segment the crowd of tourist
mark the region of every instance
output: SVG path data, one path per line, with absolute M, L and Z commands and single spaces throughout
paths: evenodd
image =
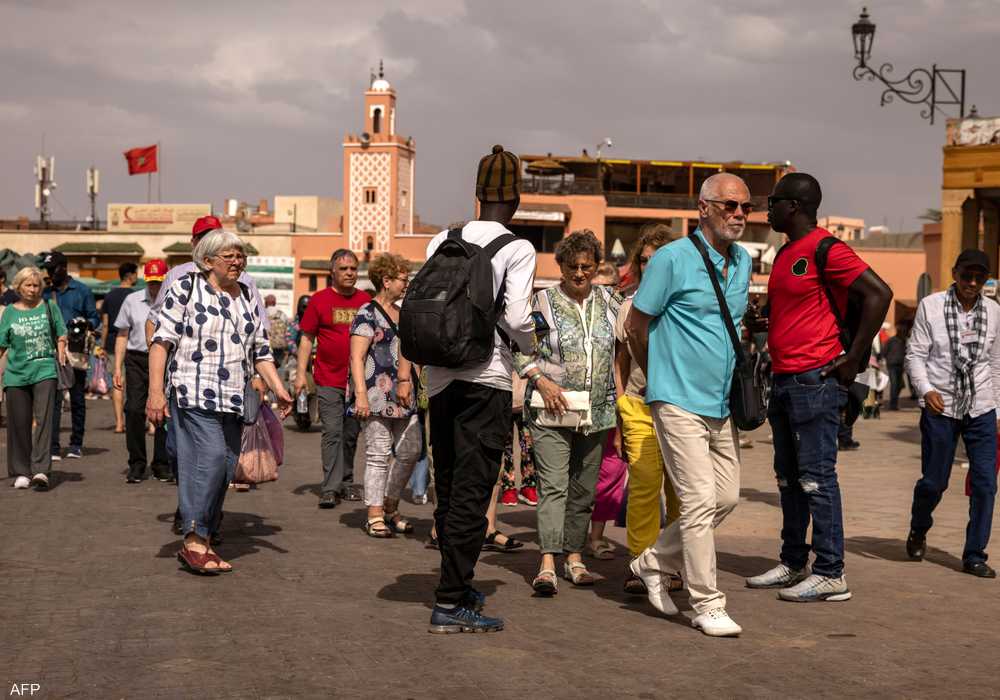
M 776 589 L 779 599 L 796 602 L 845 601 L 853 596 L 844 573 L 843 515 L 836 465 L 852 388 L 865 369 L 891 300 L 891 290 L 853 250 L 816 225 L 822 194 L 818 181 L 804 173 L 787 174 L 768 197 L 768 222 L 788 239 L 775 258 L 764 308 L 749 298 L 751 258 L 739 242 L 755 205 L 745 181 L 725 172 L 706 179 L 698 195 L 699 227 L 680 239 L 663 223 L 645 226 L 623 273 L 604 260 L 603 245 L 590 230 L 573 231 L 556 246 L 559 283 L 540 290 L 535 287 L 535 249 L 507 229 L 520 201 L 520 162 L 498 145 L 478 163 L 478 218 L 431 239 L 426 263 L 414 278 L 404 257 L 384 252 L 366 264 L 372 295 L 358 287 L 360 259 L 347 248 L 331 254 L 331 286 L 300 301 L 293 319 L 277 309 L 274 297 L 262 298 L 246 269 L 246 244 L 209 215 L 192 229 L 193 261 L 170 269 L 162 259 L 145 263 L 141 290 L 135 264 L 120 267 L 121 286 L 105 299 L 99 314 L 91 291 L 68 275 L 66 257 L 55 251 L 13 277 L 0 320 L 9 472 L 14 488 L 47 489 L 53 460 L 62 458 L 58 431 L 63 392 L 68 392 L 73 425 L 66 458 L 83 456 L 88 357 L 102 355 L 113 377 L 115 431 L 126 434 L 129 484 L 152 477 L 177 486 L 178 560 L 190 572 L 216 576 L 234 568 L 217 553 L 226 490 L 235 479 L 245 434 L 270 402 L 284 419 L 296 400 L 315 392 L 321 421 L 319 508 L 334 509 L 344 500 L 364 500 L 366 535 L 383 540 L 414 533 L 399 504 L 408 483 L 417 503 L 436 502 L 429 546 L 440 552 L 440 572 L 429 628 L 434 633 L 501 631 L 503 619 L 482 613 L 486 599 L 472 584 L 480 551 L 516 552 L 525 544 L 497 531 L 496 505 L 535 507 L 539 560 L 529 588 L 541 597 L 596 583 L 585 557 L 613 559 L 616 549 L 604 536 L 607 521 L 624 524 L 629 558 L 622 575 L 625 593 L 643 595 L 663 616 L 680 614 L 670 594 L 684 588 L 695 614 L 690 625 L 713 637 L 741 634 L 717 581 L 715 533 L 739 502 L 742 439 L 732 411 L 734 375 L 751 356 L 738 345 L 767 354 L 771 371 L 757 388 L 766 394 L 782 516 L 778 565 L 745 581 L 750 589 Z M 921 405 L 922 476 L 915 486 L 907 554 L 920 560 L 962 436 L 969 456 L 970 519 L 963 556 L 964 572 L 994 578 L 986 560 L 996 489 L 997 409 L 1000 404 L 1000 307 L 981 296 L 990 268 L 986 254 L 971 249 L 957 257 L 952 287 L 922 300 L 911 328 L 902 324 L 879 352 L 891 382 L 889 408 L 896 410 L 905 375 Z M 296 372 L 289 391 L 279 371 L 286 357 Z M 363 479 L 353 474 L 359 436 L 363 441 Z

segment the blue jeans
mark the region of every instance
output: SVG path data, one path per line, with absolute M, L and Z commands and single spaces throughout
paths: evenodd
M 841 496 L 836 471 L 840 414 L 847 401 L 847 391 L 832 377 L 822 379 L 818 369 L 799 374 L 775 375 L 768 416 L 773 431 L 774 451 L 774 467 L 777 478 L 783 515 L 781 561 L 792 569 L 801 569 L 806 566 L 810 549 L 816 554 L 812 570 L 821 576 L 838 577 L 843 574 L 844 535 Z M 806 543 L 806 535 L 811 519 L 812 523 L 812 545 Z
M 178 496 L 183 534 L 194 533 L 206 539 L 218 530 L 228 485 L 233 477 L 241 449 L 242 423 L 239 415 L 195 409 L 174 408 L 170 427 L 175 433 L 178 469 Z
M 997 483 L 995 467 L 997 456 L 997 441 L 996 410 L 973 418 L 967 416 L 960 420 L 932 413 L 924 408 L 920 421 L 921 437 L 922 477 L 916 482 L 911 513 L 911 529 L 922 536 L 930 529 L 933 523 L 932 513 L 947 488 L 959 436 L 964 439 L 969 462 L 971 494 L 965 546 L 962 557 L 964 563 L 969 564 L 986 561 L 987 557 L 985 550 L 990 538 Z

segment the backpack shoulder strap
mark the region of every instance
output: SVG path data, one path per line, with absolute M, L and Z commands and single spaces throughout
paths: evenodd
M 737 365 L 745 365 L 746 359 L 742 345 L 740 341 L 726 300 L 719 283 L 715 268 L 711 261 L 707 250 L 698 236 L 693 232 L 687 235 L 702 257 L 706 270 L 713 286 L 724 322 L 734 349 Z
M 486 246 L 484 248 L 484 254 L 491 259 L 503 248 L 507 245 L 517 240 L 517 238 L 514 234 L 509 233 L 499 236 Z
M 454 240 L 461 240 L 462 236 L 462 228 L 453 228 L 448 231 L 447 238 Z
M 826 236 L 818 244 L 814 256 L 814 261 L 821 286 L 823 290 L 840 331 L 840 342 L 846 353 L 850 348 L 850 344 L 845 321 L 836 302 L 833 292 L 826 278 L 825 273 L 830 248 L 834 245 L 840 243 L 846 245 L 843 241 L 833 236 Z

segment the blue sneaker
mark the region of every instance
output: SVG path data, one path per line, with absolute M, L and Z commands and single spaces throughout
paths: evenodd
M 486 596 L 474 588 L 470 587 L 459 604 L 461 606 L 470 608 L 476 612 L 481 612 L 485 604 Z
M 76 459 L 82 458 L 82 448 L 78 446 L 71 446 L 67 448 L 66 456 L 67 458 Z
M 435 606 L 433 610 L 428 631 L 435 634 L 446 634 L 468 632 L 497 632 L 503 629 L 504 624 L 502 619 L 486 617 L 467 607 L 461 605 L 453 609 L 446 609 Z

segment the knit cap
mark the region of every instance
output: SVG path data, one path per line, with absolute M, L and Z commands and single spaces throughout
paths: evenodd
M 477 173 L 476 196 L 481 202 L 509 202 L 518 198 L 520 193 L 521 175 L 520 161 L 517 156 L 512 153 L 505 151 L 501 145 L 494 145 L 491 153 L 480 160 Z

